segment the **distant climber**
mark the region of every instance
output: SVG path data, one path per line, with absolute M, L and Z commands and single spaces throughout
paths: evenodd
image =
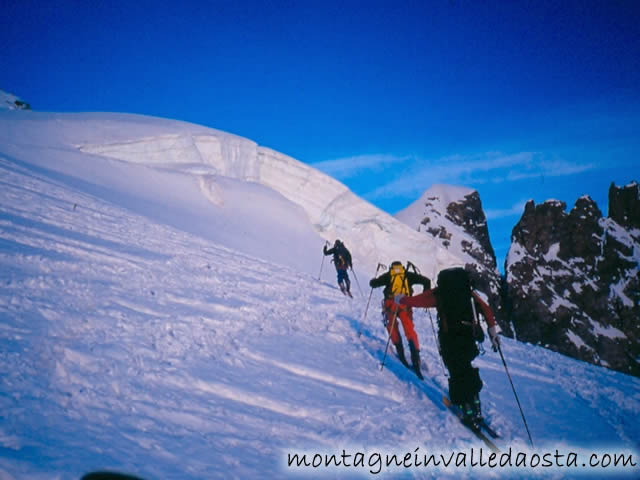
M 337 281 L 343 294 L 353 297 L 350 291 L 351 282 L 347 270 L 352 267 L 352 258 L 350 253 L 344 244 L 338 239 L 336 239 L 332 248 L 327 250 L 326 243 L 323 249 L 324 255 L 334 255 L 332 260 L 336 269 L 337 275 Z

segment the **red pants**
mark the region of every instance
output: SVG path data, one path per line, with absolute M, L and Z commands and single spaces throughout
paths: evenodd
M 385 313 L 387 317 L 387 323 L 386 327 L 391 337 L 391 340 L 394 345 L 401 341 L 398 327 L 398 323 L 402 323 L 403 328 L 406 337 L 408 341 L 412 342 L 416 350 L 419 350 L 419 345 L 417 333 L 415 332 L 412 317 L 412 311 L 411 307 L 404 305 L 396 304 L 393 299 L 386 299 L 383 304 Z

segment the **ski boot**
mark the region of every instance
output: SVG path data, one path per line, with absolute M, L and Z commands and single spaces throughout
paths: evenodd
M 421 372 L 420 363 L 420 357 L 419 350 L 415 348 L 413 341 L 409 341 L 409 345 L 411 353 L 412 367 L 413 370 L 416 374 L 419 379 L 424 380 L 424 378 Z
M 480 431 L 480 426 L 475 416 L 474 411 L 474 406 L 472 402 L 467 402 L 458 406 L 462 412 L 462 418 L 461 420 L 463 424 L 475 431 Z
M 408 363 L 405 357 L 403 345 L 401 341 L 395 344 L 394 344 L 396 348 L 398 358 L 405 367 L 410 368 Z
M 479 397 L 479 393 L 474 396 L 473 403 L 473 408 L 475 417 L 480 423 L 483 421 L 483 417 L 481 413 L 481 405 Z
M 463 414 L 462 422 L 474 430 L 480 430 L 481 425 L 483 421 L 483 418 L 481 414 L 481 406 L 478 393 L 469 401 L 459 406 Z

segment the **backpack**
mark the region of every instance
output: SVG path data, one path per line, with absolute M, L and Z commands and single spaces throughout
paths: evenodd
M 334 263 L 337 269 L 344 269 L 346 270 L 348 268 L 348 264 L 342 251 L 341 253 L 337 253 L 335 259 Z
M 389 289 L 392 296 L 400 294 L 405 295 L 410 295 L 411 293 L 408 282 L 406 278 L 406 271 L 403 265 L 399 262 L 392 262 L 389 272 L 391 277 Z
M 343 270 L 347 270 L 351 264 L 351 255 L 346 247 L 340 240 L 336 240 L 334 246 L 334 256 L 333 260 L 335 265 L 337 269 Z
M 477 340 L 480 336 L 484 337 L 482 329 L 476 320 L 474 312 L 471 283 L 468 273 L 462 268 L 449 268 L 441 271 L 438 275 L 437 284 L 437 308 L 441 323 L 441 327 L 445 332 L 449 331 L 457 334 L 466 333 L 473 335 Z

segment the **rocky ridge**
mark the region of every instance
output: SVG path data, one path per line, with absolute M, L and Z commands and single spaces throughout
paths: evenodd
M 640 377 L 640 232 L 638 215 L 640 202 L 637 182 L 621 188 L 611 185 L 609 192 L 609 215 L 604 217 L 595 202 L 588 195 L 579 198 L 567 214 L 565 202 L 550 200 L 538 205 L 529 200 L 520 220 L 512 231 L 512 243 L 505 264 L 508 306 L 507 313 L 519 340 L 538 344 L 572 357 Z
M 476 190 L 445 185 L 435 185 L 429 189 L 415 202 L 404 210 L 394 215 L 400 220 L 437 241 L 444 247 L 463 260 L 465 269 L 470 272 L 474 286 L 479 291 L 485 294 L 504 333 L 509 336 L 513 335 L 504 311 L 502 293 L 502 279 L 497 267 L 496 258 L 490 239 L 487 223 L 480 196 Z
M 479 194 L 476 190 L 440 185 L 430 188 L 416 202 L 395 216 L 432 238 L 464 260 L 464 266 L 472 275 L 475 287 L 486 294 L 505 336 L 516 336 L 519 340 L 540 345 L 572 357 L 640 377 L 640 194 L 638 184 L 634 182 L 624 187 L 611 186 L 609 192 L 609 212 L 606 218 L 591 197 L 585 196 L 578 199 L 567 214 L 565 201 L 549 200 L 537 206 L 532 200 L 526 204 L 521 218 L 513 230 L 511 246 L 505 264 L 505 277 L 500 277 Z

